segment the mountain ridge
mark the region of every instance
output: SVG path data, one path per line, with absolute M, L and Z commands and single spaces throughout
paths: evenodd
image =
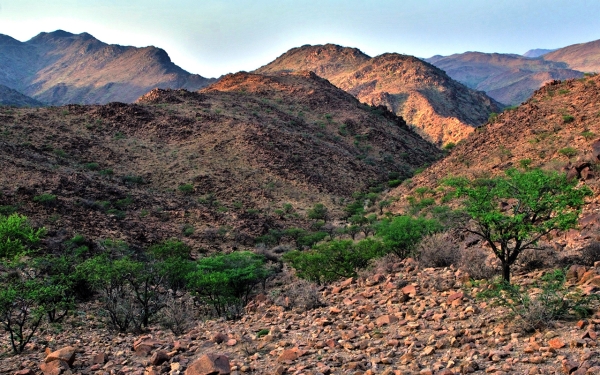
M 0 56 L 6 63 L 0 69 L 0 83 L 17 90 L 40 101 L 55 105 L 75 103 L 82 104 L 104 104 L 112 101 L 133 102 L 140 96 L 154 88 L 181 88 L 196 90 L 206 86 L 215 80 L 192 74 L 175 65 L 164 50 L 153 46 L 140 48 L 131 46 L 111 45 L 100 41 L 88 33 L 74 34 L 61 30 L 48 33 L 42 32 L 24 43 L 7 36 L 0 39 Z
M 477 126 L 484 123 L 490 113 L 500 111 L 501 105 L 488 97 L 483 93 L 472 90 L 453 80 L 443 71 L 430 64 L 412 56 L 390 53 L 374 57 L 370 57 L 357 49 L 330 44 L 313 46 L 307 45 L 289 50 L 270 63 L 253 71 L 260 74 L 307 70 L 313 71 L 337 86 L 353 94 L 361 101 L 371 105 L 384 105 L 393 112 L 401 116 L 412 126 L 431 141 L 439 145 L 458 141 L 463 138 Z

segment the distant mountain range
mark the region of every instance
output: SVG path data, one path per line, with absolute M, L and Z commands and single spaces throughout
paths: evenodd
M 469 52 L 447 56 L 435 56 L 425 60 L 444 70 L 452 78 L 474 89 L 484 91 L 490 96 L 500 102 L 507 105 L 517 105 L 529 98 L 533 92 L 548 81 L 581 78 L 586 72 L 600 72 L 600 40 L 591 42 L 573 45 L 555 50 L 535 49 L 529 51 L 523 55 L 473 52 Z
M 27 107 L 39 107 L 44 105 L 44 104 L 34 99 L 22 94 L 15 90 L 3 85 L 0 85 L 0 105 L 4 106 Z
M 490 113 L 500 111 L 502 106 L 482 92 L 473 90 L 454 80 L 441 70 L 430 64 L 412 56 L 389 53 L 372 58 L 357 49 L 328 44 L 326 45 L 307 45 L 289 50 L 274 61 L 256 70 L 255 73 L 266 74 L 310 70 L 358 98 L 362 102 L 373 105 L 384 105 L 391 111 L 401 116 L 422 135 L 427 139 L 439 145 L 458 141 L 466 137 L 476 127 L 486 122 Z
M 206 86 L 214 80 L 190 73 L 175 65 L 164 50 L 154 47 L 140 48 L 106 44 L 86 33 L 76 35 L 62 30 L 49 33 L 41 33 L 24 43 L 5 35 L 0 35 L 0 83 L 46 104 L 59 105 L 71 103 L 88 104 L 100 104 L 114 101 L 131 102 L 154 88 L 182 88 L 196 90 Z

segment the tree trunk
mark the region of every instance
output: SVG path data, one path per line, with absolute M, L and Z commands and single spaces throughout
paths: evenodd
M 502 262 L 502 274 L 504 281 L 506 281 L 508 284 L 510 281 L 510 264 L 507 262 Z

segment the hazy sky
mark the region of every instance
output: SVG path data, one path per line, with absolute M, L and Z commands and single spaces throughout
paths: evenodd
M 590 0 L 334 0 L 0 0 L 0 33 L 25 41 L 43 31 L 49 32 L 60 28 L 73 33 L 88 32 L 106 43 L 141 46 L 153 45 L 165 49 L 176 64 L 191 72 L 211 77 L 241 70 L 252 70 L 269 62 L 289 49 L 306 44 L 334 43 L 358 48 L 372 56 L 387 52 L 396 52 L 424 57 L 440 54 L 445 55 L 469 51 L 523 53 L 532 48 L 553 48 L 600 39 L 600 0 Z

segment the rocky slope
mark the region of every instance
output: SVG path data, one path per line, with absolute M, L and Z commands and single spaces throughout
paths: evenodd
M 154 325 L 146 334 L 117 334 L 106 329 L 91 305 L 86 315 L 75 315 L 61 325 L 44 327 L 22 355 L 4 357 L 0 362 L 0 372 L 21 375 L 37 374 L 42 369 L 46 375 L 72 372 L 86 374 L 107 373 L 193 375 L 226 374 L 408 374 L 436 375 L 471 374 L 576 374 L 591 375 L 600 373 L 600 357 L 597 350 L 600 331 L 600 316 L 598 312 L 587 320 L 557 322 L 541 332 L 527 332 L 513 319 L 508 319 L 508 311 L 474 297 L 484 286 L 474 287 L 467 282 L 469 276 L 452 268 L 421 268 L 412 259 L 399 262 L 389 262 L 384 270 L 317 289 L 305 286 L 301 291 L 283 287 L 276 299 L 261 294 L 247 307 L 248 313 L 239 321 L 196 320 L 192 329 L 182 335 L 175 335 Z M 600 286 L 600 264 L 595 268 L 575 267 L 570 270 L 569 289 L 594 293 Z M 539 270 L 518 275 L 513 281 L 522 285 L 530 285 L 547 271 Z M 195 320 L 193 311 L 186 311 L 189 320 Z M 302 304 L 308 297 L 312 298 L 312 306 Z
M 399 187 L 389 194 L 401 198 L 393 210 L 399 212 L 405 209 L 407 203 L 404 198 L 414 193 L 415 187 L 426 186 L 434 189 L 439 186 L 442 179 L 448 176 L 462 176 L 473 178 L 502 174 L 507 169 L 513 167 L 522 168 L 523 164 L 531 167 L 570 173 L 572 177 L 578 178 L 595 192 L 582 214 L 580 231 L 572 231 L 552 242 L 577 249 L 596 237 L 598 228 L 597 213 L 599 205 L 600 179 L 598 175 L 600 148 L 600 75 L 576 80 L 549 83 L 535 92 L 532 97 L 516 109 L 504 112 L 493 122 L 482 127 L 454 149 L 449 156 L 428 168 L 422 173 L 412 178 L 411 183 Z M 442 189 L 436 191 L 435 198 L 441 200 L 444 193 Z
M 477 126 L 485 122 L 491 112 L 500 112 L 500 105 L 482 93 L 472 90 L 453 80 L 442 71 L 423 61 L 411 56 L 396 54 L 386 54 L 371 58 L 357 49 L 328 44 L 312 46 L 308 45 L 290 50 L 272 62 L 256 70 L 256 73 L 265 74 L 288 71 L 310 70 L 327 79 L 335 85 L 354 95 L 362 102 L 373 105 L 384 105 L 393 112 L 401 116 L 422 135 L 440 146 L 450 142 L 456 142 L 464 138 Z
M 493 53 L 468 52 L 449 56 L 435 56 L 426 60 L 446 72 L 449 76 L 473 89 L 484 91 L 491 97 L 498 101 L 507 105 L 517 105 L 530 97 L 532 93 L 545 83 L 554 80 L 560 80 L 583 77 L 583 73 L 570 68 L 567 63 L 559 61 L 548 61 L 541 59 L 534 59 L 518 55 Z
M 25 42 L 20 42 L 6 35 L 0 35 L 0 83 L 17 90 L 42 102 L 53 105 L 60 105 L 72 103 L 85 104 L 102 104 L 110 102 L 132 102 L 145 93 L 154 88 L 182 88 L 194 90 L 207 86 L 212 80 L 198 75 L 190 74 L 173 63 L 165 51 L 155 47 L 140 48 L 106 44 L 86 33 L 76 35 L 59 30 L 51 33 L 42 33 Z
M 34 99 L 24 95 L 15 90 L 3 85 L 0 85 L 0 105 L 3 106 L 28 107 L 39 107 L 44 105 L 42 103 Z
M 172 237 L 184 238 L 196 250 L 201 248 L 254 247 L 253 238 L 275 228 L 307 226 L 306 209 L 321 202 L 330 209 L 331 220 L 339 217 L 344 203 L 356 191 L 364 191 L 377 184 L 387 182 L 390 172 L 406 177 L 415 169 L 440 157 L 438 149 L 410 130 L 403 120 L 384 109 L 365 106 L 350 95 L 311 73 L 267 77 L 241 73 L 223 78 L 219 83 L 199 93 L 182 90 L 153 90 L 136 103 L 23 109 L 0 108 L 0 207 L 4 213 L 16 210 L 49 229 L 49 244 L 80 233 L 90 239 L 120 238 L 138 247 Z M 284 217 L 275 212 L 288 202 L 297 216 Z M 56 196 L 49 200 L 39 200 L 45 195 Z M 223 232 L 216 237 L 215 231 L 220 228 Z
M 591 42 L 571 45 L 546 54 L 542 58 L 547 61 L 562 62 L 567 64 L 569 68 L 584 72 L 593 72 L 600 73 L 600 40 L 596 40 Z

